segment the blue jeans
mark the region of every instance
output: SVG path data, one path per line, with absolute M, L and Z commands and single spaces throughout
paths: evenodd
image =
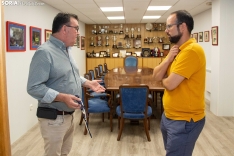
M 189 122 L 182 120 L 173 120 L 166 118 L 164 113 L 162 114 L 161 125 L 161 130 L 164 142 L 164 146 L 166 151 L 166 156 L 191 156 L 195 145 L 195 143 L 201 132 L 204 126 L 205 122 L 205 117 L 199 121 L 195 122 L 191 119 L 191 121 Z

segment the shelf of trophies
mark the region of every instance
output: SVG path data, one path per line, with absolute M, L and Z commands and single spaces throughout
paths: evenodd
M 161 23 L 157 23 L 149 24 L 139 23 L 141 24 L 119 24 L 87 25 L 87 23 L 85 27 L 86 32 L 85 35 L 86 43 L 85 47 L 88 58 L 101 58 L 99 57 L 114 58 L 125 57 L 125 55 L 134 55 L 139 57 L 143 56 L 144 57 L 162 57 L 163 53 L 152 52 L 152 50 L 158 49 L 161 52 L 163 52 L 163 47 L 166 42 L 170 46 L 169 41 L 167 41 L 166 34 L 163 30 L 165 29 L 165 24 Z M 147 48 L 148 52 L 144 52 Z M 145 53 L 145 55 L 142 54 Z

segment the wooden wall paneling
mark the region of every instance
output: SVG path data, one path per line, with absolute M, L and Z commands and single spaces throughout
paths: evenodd
M 116 67 L 115 64 L 115 59 L 117 58 L 105 58 L 105 63 L 107 63 L 108 70 L 110 70 Z
M 10 139 L 9 124 L 8 105 L 7 94 L 6 75 L 6 69 L 5 50 L 5 37 L 4 33 L 6 32 L 5 29 L 4 12 L 4 8 L 2 4 L 0 8 L 1 13 L 1 17 L 0 15 L 1 21 L 1 28 L 0 35 L 2 39 L 0 43 L 0 67 L 1 74 L 0 75 L 0 155 L 3 156 L 11 156 L 11 146 Z
M 98 67 L 99 64 L 104 65 L 105 61 L 105 58 L 96 58 L 95 61 L 95 67 Z
M 96 65 L 96 58 L 87 58 L 87 62 L 86 60 L 87 64 L 86 68 L 87 66 L 86 70 L 87 68 L 87 72 L 90 70 L 94 70 L 94 68 Z
M 143 66 L 143 61 L 142 63 L 143 59 L 142 57 L 138 57 L 138 66 L 141 67 Z
M 123 67 L 124 65 L 124 58 L 117 58 L 113 61 L 115 61 L 115 67 Z
M 161 63 L 161 58 L 160 57 L 156 58 L 157 57 L 153 58 L 143 58 L 143 66 L 146 67 L 155 68 L 158 64 L 159 66 L 160 61 Z

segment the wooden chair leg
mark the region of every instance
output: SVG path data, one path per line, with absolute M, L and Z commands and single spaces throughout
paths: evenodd
M 150 116 L 148 119 L 148 130 L 150 130 Z
M 147 119 L 144 119 L 144 127 L 148 141 L 150 142 L 151 141 L 148 128 L 148 123 Z
M 110 115 L 110 123 L 111 133 L 113 130 L 113 125 L 112 121 L 113 117 L 111 113 L 109 113 Z
M 120 125 L 120 129 L 118 135 L 117 141 L 119 141 L 121 137 L 124 125 L 124 123 L 125 119 L 123 118 L 121 118 L 120 121 L 121 122 Z
M 81 125 L 83 121 L 83 114 L 81 112 L 81 116 L 80 120 L 79 125 Z
M 104 113 L 102 113 L 102 120 L 104 123 Z
M 120 119 L 121 119 L 118 115 L 118 129 L 120 129 Z

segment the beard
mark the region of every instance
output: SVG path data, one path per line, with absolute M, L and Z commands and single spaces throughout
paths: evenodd
M 182 36 L 182 33 L 180 31 L 179 34 L 174 36 L 170 36 L 169 39 L 171 43 L 176 43 L 174 44 L 178 43 L 178 42 Z

